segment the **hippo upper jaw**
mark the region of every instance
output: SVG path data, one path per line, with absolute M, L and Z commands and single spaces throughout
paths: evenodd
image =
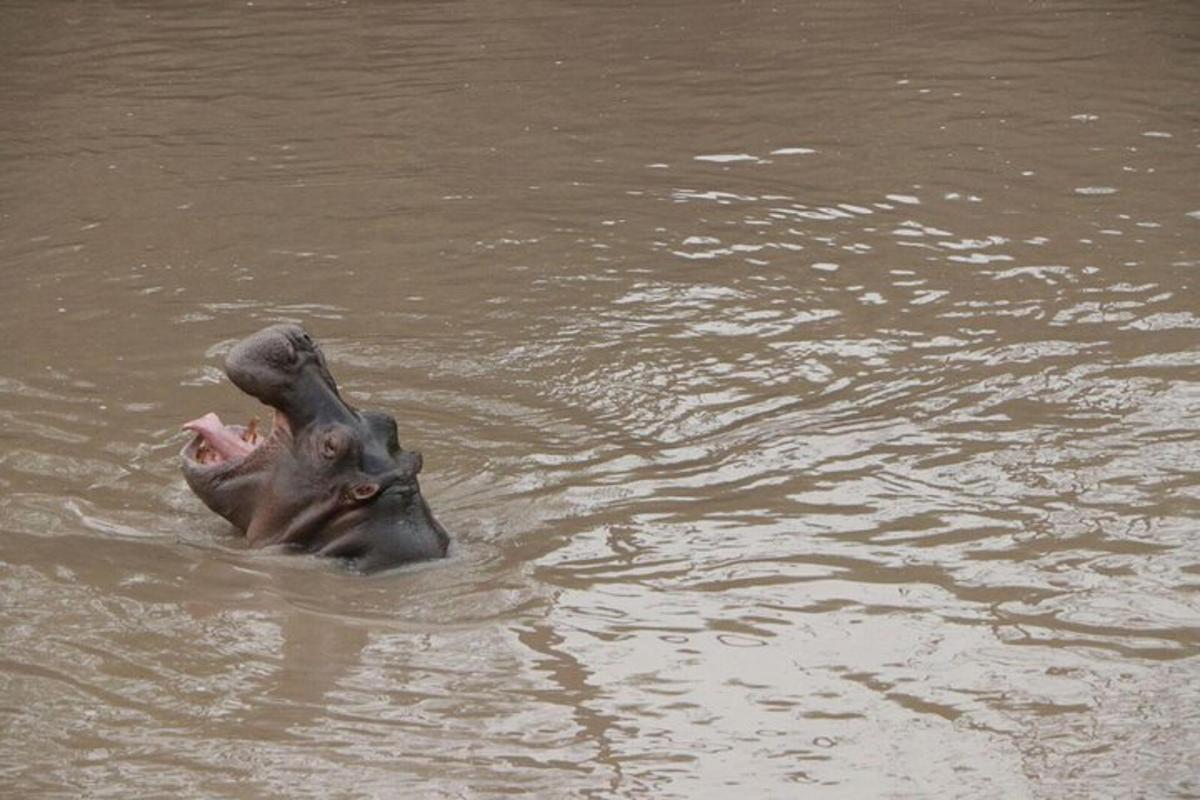
M 230 380 L 241 390 L 282 413 L 292 429 L 298 431 L 317 421 L 352 421 L 355 413 L 343 400 L 320 349 L 300 326 L 284 324 L 269 327 L 235 345 L 225 358 L 225 371 Z
M 184 475 L 192 490 L 213 510 L 243 530 L 251 528 L 264 492 L 285 456 L 295 448 L 296 437 L 321 418 L 344 419 L 353 413 L 341 398 L 336 385 L 325 364 L 323 354 L 303 329 L 296 325 L 274 325 L 235 344 L 225 358 L 225 374 L 236 387 L 274 409 L 271 431 L 265 436 L 258 431 L 254 418 L 245 426 L 224 424 L 214 412 L 183 424 L 183 428 L 197 435 L 181 451 Z
M 297 442 L 320 420 L 346 420 L 355 414 L 343 401 L 319 348 L 299 325 L 280 324 L 268 327 L 234 345 L 225 358 L 225 374 L 236 387 L 274 409 L 270 433 L 262 435 L 254 418 L 246 425 L 225 425 L 214 412 L 183 424 L 182 428 L 196 434 L 180 452 L 185 478 L 192 489 L 210 508 L 243 530 L 262 529 L 260 509 L 282 466 L 294 459 Z

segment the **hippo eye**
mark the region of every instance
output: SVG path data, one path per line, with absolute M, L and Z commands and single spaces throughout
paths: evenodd
M 335 431 L 331 431 L 324 436 L 321 441 L 320 448 L 321 455 L 325 458 L 331 460 L 336 458 L 346 449 L 346 441 L 344 436 Z

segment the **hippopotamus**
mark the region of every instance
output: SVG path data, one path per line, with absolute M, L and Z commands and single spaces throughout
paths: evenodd
M 281 545 L 297 550 L 345 560 L 352 569 L 367 573 L 409 562 L 444 557 L 450 540 L 424 500 L 417 478 L 423 464 L 421 453 L 401 448 L 395 418 L 380 411 L 359 411 L 343 400 L 320 348 L 302 327 L 292 324 L 272 325 L 237 343 L 225 357 L 225 373 L 236 387 L 274 409 L 270 431 L 263 433 L 253 419 L 246 426 L 225 424 L 212 412 L 182 425 L 195 435 L 181 451 L 182 471 L 189 486 L 209 508 L 243 531 L 251 546 Z

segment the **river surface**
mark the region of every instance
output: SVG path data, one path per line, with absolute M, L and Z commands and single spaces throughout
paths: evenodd
M 1193 0 L 838 2 L 256 2 L 2 3 L 0 15 L 0 797 L 127 798 L 795 798 L 1197 798 L 1200 789 L 1200 8 Z M 395 413 L 404 445 L 424 452 L 423 492 L 454 539 L 449 559 L 363 578 L 311 557 L 250 550 L 188 491 L 178 470 L 179 424 L 212 409 L 235 421 L 257 410 L 220 372 L 221 354 L 241 336 L 283 320 L 302 322 L 320 341 L 350 402 Z

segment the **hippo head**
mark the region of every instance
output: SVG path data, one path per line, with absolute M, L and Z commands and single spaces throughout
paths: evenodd
M 360 412 L 343 401 L 320 349 L 300 326 L 275 324 L 236 344 L 225 358 L 225 373 L 238 388 L 275 409 L 270 431 L 260 431 L 254 421 L 246 426 L 225 425 L 212 412 L 183 426 L 196 434 L 181 453 L 185 481 L 207 506 L 245 532 L 251 545 L 281 544 L 326 556 L 344 558 L 361 571 L 377 570 L 405 562 L 445 556 L 449 536 L 433 516 L 420 491 L 417 478 L 422 466 L 421 454 L 400 448 L 395 419 L 383 412 Z

